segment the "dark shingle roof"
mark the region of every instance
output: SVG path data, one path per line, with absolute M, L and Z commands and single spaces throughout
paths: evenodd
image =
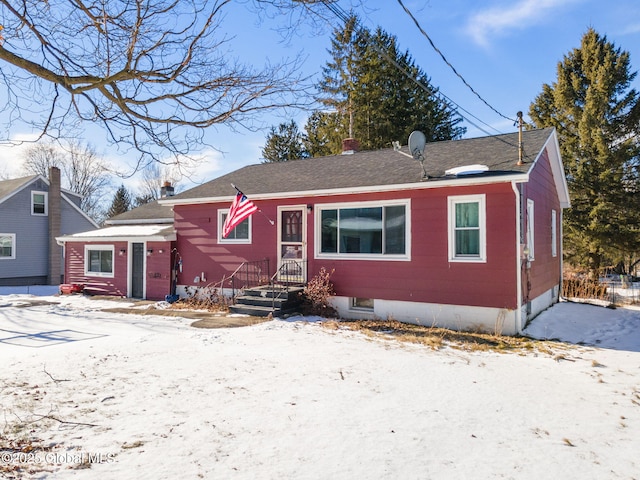
M 152 202 L 145 204 L 123 213 L 109 219 L 105 222 L 107 225 L 124 224 L 149 223 L 173 223 L 173 212 L 170 206 L 160 205 L 157 200 Z
M 418 162 L 392 149 L 372 150 L 346 155 L 337 155 L 277 163 L 267 163 L 247 166 L 174 196 L 171 200 L 181 200 L 222 197 L 232 195 L 234 190 L 231 184 L 236 184 L 246 195 L 304 192 L 319 190 L 344 189 L 376 186 L 413 184 L 421 182 L 422 168 Z M 445 175 L 445 171 L 451 168 L 474 164 L 484 164 L 490 168 L 483 176 L 526 173 L 552 134 L 552 128 L 523 132 L 524 164 L 518 167 L 518 133 L 476 138 L 428 143 L 425 149 L 425 168 L 429 178 L 424 182 L 434 182 L 453 178 Z M 409 154 L 406 145 L 400 151 Z

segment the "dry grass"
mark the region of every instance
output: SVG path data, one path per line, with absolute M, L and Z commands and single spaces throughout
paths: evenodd
M 180 299 L 172 304 L 171 303 L 170 309 L 179 310 L 204 310 L 210 312 L 216 312 L 225 313 L 229 311 L 228 304 L 217 299 L 189 297 L 189 298 Z
M 467 351 L 486 351 L 524 353 L 534 352 L 552 355 L 551 342 L 534 340 L 526 337 L 500 335 L 477 332 L 464 332 L 435 327 L 430 327 L 403 323 L 395 320 L 358 320 L 352 321 L 346 320 L 340 321 L 330 320 L 323 323 L 324 328 L 334 329 L 343 328 L 361 332 L 367 335 L 396 340 L 402 342 L 420 344 L 436 350 L 447 347 Z

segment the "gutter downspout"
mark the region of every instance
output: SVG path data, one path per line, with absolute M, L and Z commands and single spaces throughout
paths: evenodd
M 515 328 L 518 335 L 522 334 L 522 273 L 520 253 L 521 224 L 520 219 L 521 214 L 520 209 L 520 194 L 516 182 L 512 181 L 511 185 L 515 195 L 516 217 L 516 269 L 517 303 L 515 315 Z
M 563 269 L 563 260 L 564 256 L 563 249 L 563 210 L 562 206 L 559 210 L 559 238 L 555 240 L 559 242 L 559 271 L 560 269 L 559 289 L 557 301 L 559 303 L 563 293 L 563 284 L 564 280 Z

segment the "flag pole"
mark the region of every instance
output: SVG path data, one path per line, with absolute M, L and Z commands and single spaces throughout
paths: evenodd
M 273 226 L 275 225 L 275 221 L 271 219 L 259 208 L 258 207 L 258 211 L 267 219 L 269 223 Z M 235 184 L 231 183 L 231 185 L 239 194 L 244 195 L 244 194 Z

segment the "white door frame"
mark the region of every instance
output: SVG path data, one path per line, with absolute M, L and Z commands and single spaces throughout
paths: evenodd
M 278 272 L 285 262 L 299 263 L 299 274 L 285 278 L 278 275 L 278 280 L 299 283 L 306 282 L 307 270 L 307 205 L 288 205 L 286 206 L 278 206 L 277 233 L 278 231 L 277 252 L 277 266 Z M 296 211 L 300 212 L 301 228 L 300 241 L 287 241 L 287 239 L 283 239 L 283 212 Z

